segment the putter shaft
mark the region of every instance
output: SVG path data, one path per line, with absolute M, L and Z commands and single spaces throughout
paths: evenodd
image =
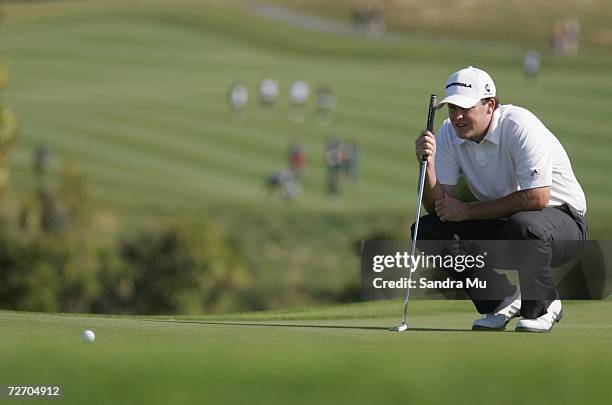
M 421 204 L 423 195 L 425 178 L 426 171 L 427 165 L 427 161 L 428 160 L 424 159 L 421 164 L 421 168 L 419 180 L 419 189 L 418 200 L 419 202 L 416 208 L 414 233 L 413 233 L 411 247 L 411 252 L 410 254 L 412 258 L 415 254 L 418 229 L 420 220 L 420 216 Z M 407 311 L 410 293 L 410 284 L 413 272 L 413 269 L 410 269 L 408 280 L 408 287 L 406 288 L 406 292 L 404 302 L 403 315 L 403 319 L 402 324 L 405 324 L 407 320 Z
M 419 177 L 418 194 L 418 198 L 415 217 L 415 227 L 412 236 L 411 253 L 411 257 L 415 255 L 417 237 L 420 218 L 420 212 L 422 203 L 424 188 L 428 156 L 423 156 L 421 163 L 421 168 Z M 392 330 L 405 331 L 407 328 L 407 311 L 410 294 L 410 286 L 413 270 L 411 267 L 408 279 L 408 283 L 404 300 L 403 315 L 402 323 L 397 327 Z M 437 103 L 437 97 L 433 93 L 430 97 L 426 129 L 432 133 Z

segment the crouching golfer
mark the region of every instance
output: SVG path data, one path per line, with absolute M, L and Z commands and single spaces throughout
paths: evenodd
M 487 277 L 490 289 L 496 292 L 496 297 L 490 298 L 485 291 L 475 289 L 465 290 L 483 317 L 474 322 L 473 330 L 503 330 L 512 318 L 522 316 L 516 327 L 517 331 L 548 332 L 562 316 L 562 306 L 553 281 L 551 267 L 568 260 L 573 253 L 563 241 L 586 241 L 587 233 L 585 196 L 573 172 L 568 156 L 558 140 L 535 115 L 525 109 L 510 105 L 500 105 L 493 80 L 485 71 L 470 66 L 451 75 L 445 85 L 445 98 L 439 103 L 448 107 L 448 116 L 435 136 L 431 132 L 423 131 L 416 141 L 416 154 L 419 162 L 425 154 L 428 158 L 423 203 L 429 214 L 421 218 L 418 240 L 452 240 L 457 234 L 461 239 L 476 240 L 528 241 L 524 251 L 512 253 L 523 263 L 518 270 L 520 288 L 514 287 L 505 276 L 489 271 Z M 461 174 L 478 202 L 466 203 L 453 197 Z

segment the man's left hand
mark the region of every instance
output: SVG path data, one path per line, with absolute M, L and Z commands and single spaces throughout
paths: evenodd
M 467 220 L 469 219 L 468 211 L 469 205 L 457 199 L 451 197 L 444 193 L 444 197 L 435 201 L 435 210 L 437 215 L 441 221 L 446 222 L 457 222 Z

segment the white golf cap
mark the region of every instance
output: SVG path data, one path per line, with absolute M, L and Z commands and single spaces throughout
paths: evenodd
M 475 67 L 470 66 L 453 73 L 447 80 L 445 86 L 445 98 L 437 105 L 440 107 L 445 104 L 449 103 L 464 108 L 471 108 L 480 100 L 484 98 L 496 97 L 496 88 L 492 79 L 488 73 Z

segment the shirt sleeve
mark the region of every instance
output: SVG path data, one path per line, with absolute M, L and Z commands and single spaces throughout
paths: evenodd
M 521 124 L 514 126 L 514 132 L 513 141 L 509 144 L 516 168 L 516 178 L 521 190 L 550 186 L 552 182 L 553 165 L 552 160 L 552 152 L 553 146 L 549 136 L 549 132 L 543 124 L 534 116 L 533 119 Z
M 461 169 L 452 152 L 452 144 L 450 140 L 451 133 L 449 131 L 449 122 L 445 121 L 436 136 L 436 156 L 435 160 L 436 168 L 436 175 L 439 183 L 446 185 L 457 185 L 461 174 Z

